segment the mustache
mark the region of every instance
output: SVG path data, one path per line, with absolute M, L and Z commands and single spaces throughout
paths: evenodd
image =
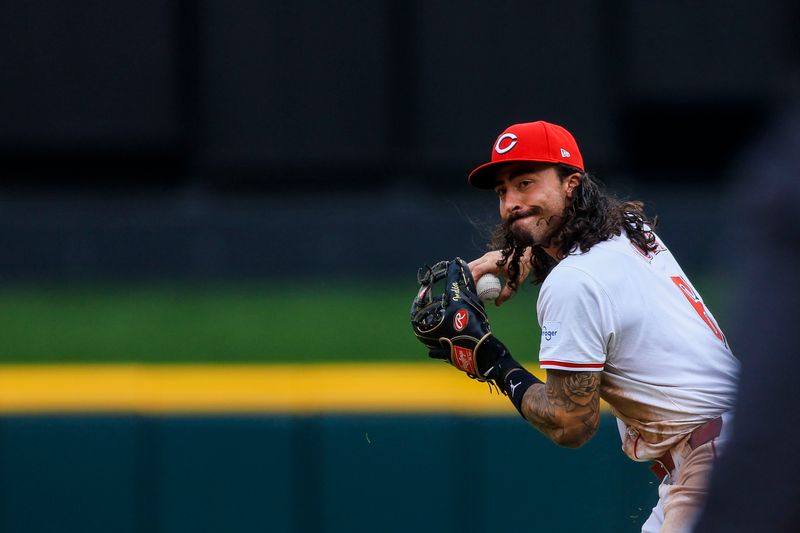
M 523 218 L 540 215 L 542 214 L 542 209 L 538 207 L 532 207 L 522 211 L 516 211 L 511 213 L 506 220 L 505 223 L 506 228 L 508 228 L 516 221 Z

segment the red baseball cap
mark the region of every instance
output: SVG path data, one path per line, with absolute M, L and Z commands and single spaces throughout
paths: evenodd
M 562 163 L 585 171 L 582 157 L 574 137 L 563 127 L 543 121 L 537 121 L 509 126 L 495 141 L 491 155 L 491 161 L 478 167 L 469 174 L 468 180 L 471 185 L 483 189 L 493 189 L 495 185 L 495 175 L 501 166 L 506 163 L 527 161 L 536 162 Z

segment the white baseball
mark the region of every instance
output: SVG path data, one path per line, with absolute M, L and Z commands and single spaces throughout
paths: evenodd
M 476 287 L 477 293 L 479 297 L 483 302 L 488 303 L 494 302 L 495 300 L 500 294 L 502 286 L 499 278 L 491 273 L 485 274 L 477 280 Z

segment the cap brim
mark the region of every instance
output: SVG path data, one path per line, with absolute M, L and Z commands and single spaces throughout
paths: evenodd
M 525 158 L 520 158 L 516 159 L 505 159 L 501 161 L 495 161 L 486 163 L 478 167 L 469 174 L 468 178 L 468 182 L 476 188 L 490 190 L 495 188 L 496 184 L 495 179 L 496 175 L 502 166 L 512 163 L 524 162 L 533 163 L 561 163 L 562 161 L 554 159 L 550 159 L 538 158 L 534 160 Z

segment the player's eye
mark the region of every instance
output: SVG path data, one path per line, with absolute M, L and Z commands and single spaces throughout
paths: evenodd
M 523 180 L 519 182 L 518 187 L 521 189 L 527 188 L 532 182 L 531 180 Z
M 505 194 L 505 189 L 496 189 L 496 193 L 499 198 L 502 198 Z

